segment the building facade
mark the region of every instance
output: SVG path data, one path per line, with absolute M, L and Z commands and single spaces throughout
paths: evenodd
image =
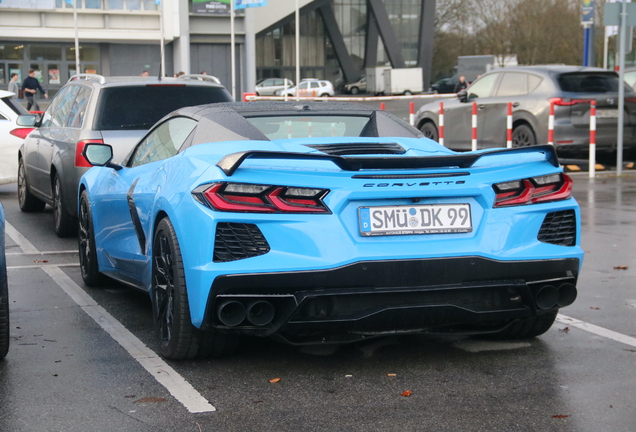
M 80 72 L 97 73 L 107 76 L 138 75 L 147 69 L 151 75 L 159 75 L 161 64 L 160 40 L 164 41 L 165 75 L 170 76 L 180 71 L 187 73 L 205 72 L 216 76 L 231 91 L 231 27 L 229 0 L 76 0 Z M 328 79 L 335 83 L 356 81 L 364 72 L 365 68 L 377 65 L 390 65 L 394 67 L 423 66 L 425 86 L 430 78 L 435 0 L 298 0 L 300 8 L 300 53 L 301 76 Z M 76 71 L 74 0 L 1 0 L 0 5 L 0 88 L 5 88 L 13 72 L 20 74 L 20 82 L 32 68 L 45 89 L 53 96 Z M 253 90 L 257 78 L 280 76 L 295 79 L 295 0 L 268 0 L 268 6 L 235 11 L 234 27 L 236 62 L 236 93 Z

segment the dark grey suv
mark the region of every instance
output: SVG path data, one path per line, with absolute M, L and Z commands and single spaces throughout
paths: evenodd
M 578 150 L 586 150 L 589 143 L 589 100 L 595 100 L 597 108 L 597 149 L 602 150 L 613 150 L 616 146 L 618 107 L 618 74 L 604 69 L 569 66 L 528 66 L 496 69 L 483 75 L 454 99 L 444 100 L 445 145 L 456 150 L 469 150 L 471 146 L 471 129 L 472 101 L 478 104 L 478 148 L 504 147 L 506 143 L 506 118 L 508 101 L 513 103 L 513 147 L 547 143 L 550 100 L 555 102 L 554 142 L 560 154 L 572 153 Z M 439 100 L 422 106 L 416 114 L 416 126 L 428 137 L 438 141 L 438 126 Z M 636 95 L 631 87 L 625 85 L 625 115 L 624 146 L 628 147 L 636 145 Z
M 201 75 L 188 75 L 176 78 L 124 77 L 107 77 L 89 74 L 80 74 L 71 78 L 55 97 L 41 119 L 37 121 L 33 115 L 18 117 L 18 124 L 35 127 L 19 149 L 18 172 L 18 197 L 21 210 L 27 212 L 43 210 L 46 203 L 54 207 L 54 231 L 61 237 L 74 234 L 76 230 L 77 202 L 77 190 L 80 178 L 91 166 L 82 154 L 84 146 L 89 142 L 107 143 L 113 147 L 115 161 L 122 162 L 133 147 L 157 121 L 172 111 L 187 106 L 232 101 L 231 96 L 215 77 Z

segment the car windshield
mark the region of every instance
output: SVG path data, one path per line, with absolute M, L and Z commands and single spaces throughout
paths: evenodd
M 594 72 L 596 73 L 584 72 L 578 72 L 576 73 L 565 73 L 558 76 L 557 80 L 561 89 L 565 92 L 578 93 L 597 93 L 618 92 L 618 76 L 614 73 Z
M 95 130 L 125 130 L 148 129 L 164 116 L 177 109 L 187 106 L 231 101 L 231 97 L 224 88 L 203 86 L 145 85 L 147 86 L 129 86 L 106 88 L 102 91 L 99 101 L 95 126 Z
M 247 120 L 257 128 L 270 140 L 277 139 L 302 138 L 313 137 L 359 137 L 370 119 L 364 116 L 322 116 L 314 115 L 312 116 L 283 116 L 261 117 L 248 117 Z

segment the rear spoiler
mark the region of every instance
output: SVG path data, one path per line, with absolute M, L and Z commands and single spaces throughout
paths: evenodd
M 537 146 L 509 149 L 499 149 L 477 153 L 469 153 L 453 155 L 439 156 L 407 157 L 346 157 L 325 154 L 265 151 L 249 151 L 233 153 L 222 158 L 216 165 L 228 176 L 232 176 L 246 159 L 284 159 L 307 160 L 327 160 L 332 162 L 344 171 L 359 171 L 363 169 L 411 169 L 448 167 L 469 168 L 479 159 L 484 156 L 523 153 L 545 153 L 547 161 L 555 167 L 559 166 L 558 158 L 553 145 L 541 145 Z

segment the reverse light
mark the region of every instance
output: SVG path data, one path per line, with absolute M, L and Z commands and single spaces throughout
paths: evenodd
M 83 154 L 84 147 L 89 143 L 97 143 L 102 144 L 104 143 L 102 139 L 98 139 L 94 140 L 86 140 L 77 142 L 75 150 L 75 167 L 85 167 L 89 168 L 94 165 L 90 164 Z
M 10 134 L 17 137 L 21 139 L 25 139 L 26 137 L 34 128 L 17 128 L 10 131 Z
M 570 198 L 572 189 L 572 179 L 566 174 L 560 173 L 501 183 L 493 185 L 496 195 L 494 207 L 500 207 L 533 204 L 563 200 Z
M 324 189 L 291 187 L 283 186 L 234 183 L 223 182 L 203 185 L 198 187 L 192 191 L 194 198 L 201 203 L 217 211 L 234 212 L 275 213 L 318 213 L 327 214 L 331 213 L 322 200 L 330 190 Z

